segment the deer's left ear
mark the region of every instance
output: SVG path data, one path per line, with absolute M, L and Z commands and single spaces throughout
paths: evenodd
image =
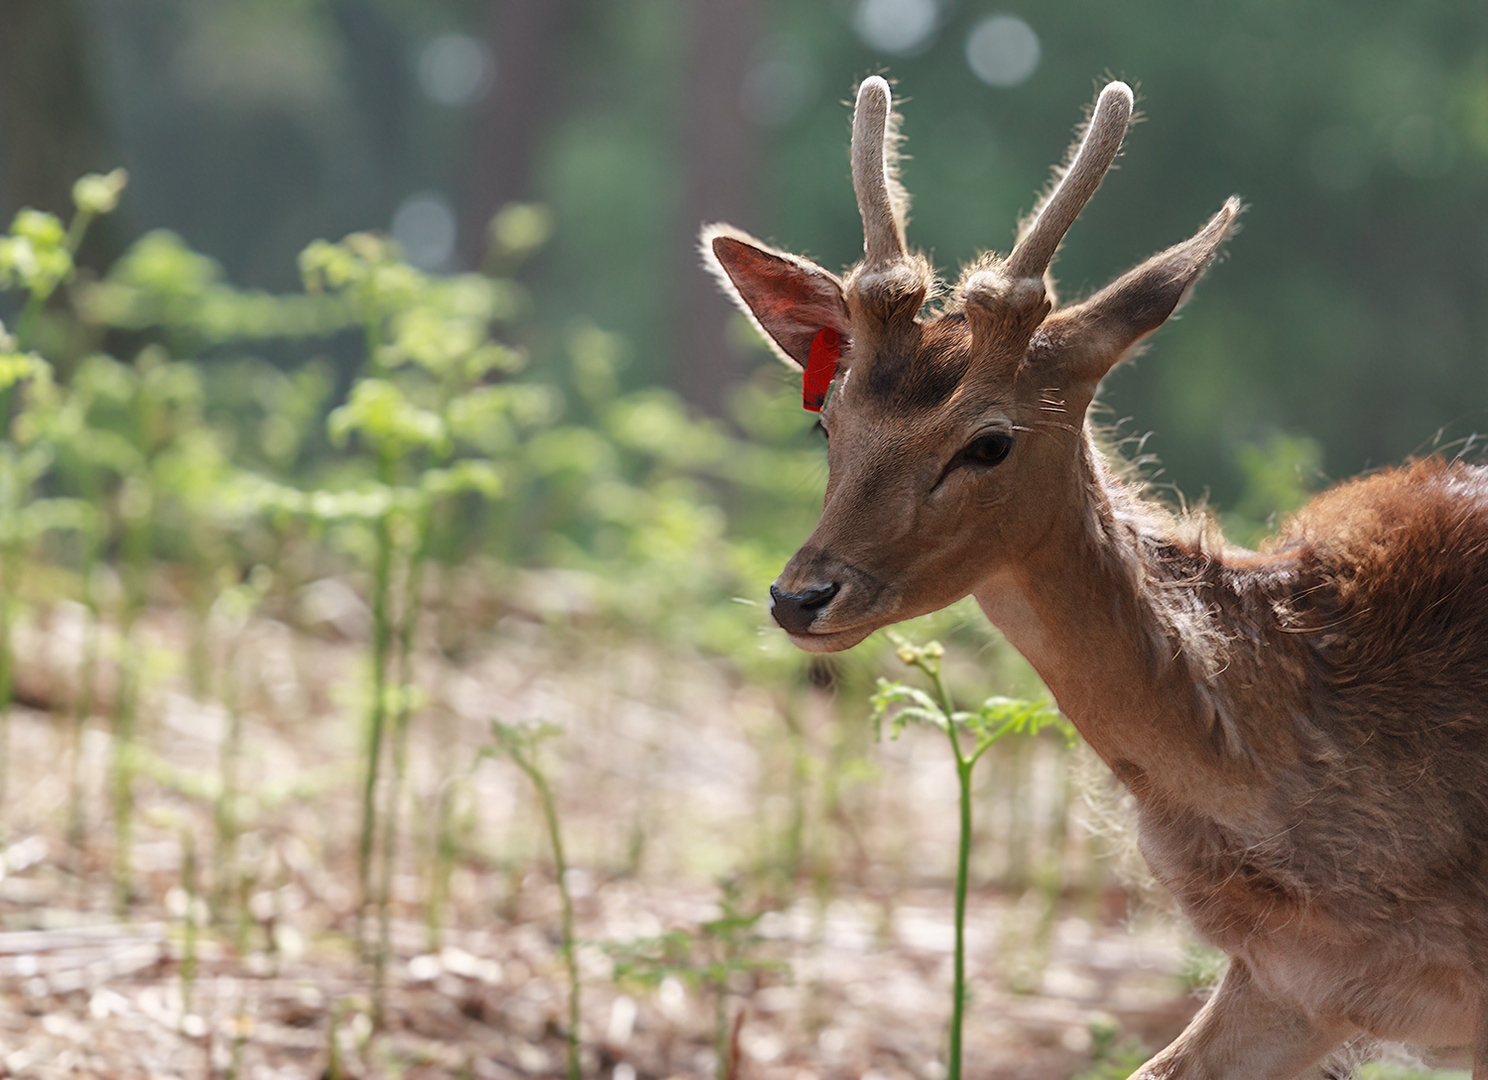
M 723 225 L 711 225 L 702 230 L 701 243 L 705 264 L 766 337 L 781 360 L 797 368 L 806 368 L 813 340 L 823 329 L 836 331 L 844 350 L 849 340 L 849 321 L 840 278 L 808 260 L 768 247 L 748 235 Z
M 1051 314 L 1036 331 L 1030 346 L 1030 360 L 1059 368 L 1069 382 L 1094 385 L 1143 337 L 1165 322 L 1186 299 L 1190 290 L 1211 263 L 1225 239 L 1230 235 L 1242 207 L 1234 196 L 1195 236 L 1152 257 L 1086 300 Z

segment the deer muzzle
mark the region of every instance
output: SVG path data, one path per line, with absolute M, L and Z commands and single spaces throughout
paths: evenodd
M 808 546 L 797 553 L 770 589 L 772 615 L 777 624 L 789 634 L 795 644 L 810 651 L 829 652 L 851 647 L 885 622 L 883 616 L 888 589 L 869 572 Z

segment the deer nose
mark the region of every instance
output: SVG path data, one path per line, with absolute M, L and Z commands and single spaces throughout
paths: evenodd
M 827 585 L 792 593 L 784 592 L 772 584 L 769 591 L 772 599 L 771 611 L 777 623 L 788 632 L 802 633 L 807 630 L 820 610 L 828 605 L 840 590 L 840 583 L 833 582 Z

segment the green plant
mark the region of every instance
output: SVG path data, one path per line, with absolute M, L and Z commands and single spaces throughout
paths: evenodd
M 197 942 L 199 929 L 197 923 L 198 889 L 198 869 L 194 835 L 189 828 L 183 827 L 180 833 L 182 856 L 182 887 L 184 895 L 184 907 L 182 919 L 182 938 L 180 968 L 180 979 L 182 998 L 182 1022 L 193 1013 L 194 997 L 198 967 Z
M 923 673 L 932 682 L 933 694 L 901 682 L 880 679 L 871 703 L 874 726 L 879 731 L 887 718 L 894 738 L 910 723 L 924 724 L 940 730 L 947 737 L 956 769 L 959 797 L 959 822 L 954 914 L 955 932 L 952 1011 L 947 1069 L 948 1080 L 960 1080 L 962 1064 L 962 1028 L 967 994 L 965 972 L 965 926 L 972 831 L 972 771 L 985 752 L 1009 734 L 1034 735 L 1046 728 L 1056 728 L 1072 739 L 1073 729 L 1050 703 L 1000 697 L 987 698 L 976 710 L 958 710 L 943 673 L 944 648 L 937 640 L 918 646 L 891 632 L 899 660 Z
M 272 585 L 273 576 L 266 566 L 256 566 L 244 582 L 222 588 L 213 606 L 213 622 L 219 649 L 219 683 L 217 693 L 227 717 L 227 727 L 218 752 L 218 788 L 213 803 L 213 821 L 217 832 L 214 852 L 215 906 L 218 923 L 230 920 L 234 943 L 240 955 L 245 949 L 249 919 L 243 900 L 246 885 L 238 856 L 244 816 L 240 778 L 243 735 L 243 680 L 241 646 L 247 622 Z
M 26 291 L 27 299 L 19 321 L 18 336 L 22 349 L 34 348 L 37 327 L 43 308 L 59 287 L 72 279 L 75 273 L 74 258 L 91 223 L 95 217 L 113 212 L 127 183 L 127 174 L 120 168 L 106 175 L 90 174 L 78 179 L 73 188 L 74 215 L 67 227 L 53 214 L 26 207 L 17 213 L 8 235 L 0 238 L 0 288 L 20 287 Z
M 53 450 L 46 441 L 26 437 L 25 415 L 38 393 L 44 397 L 51 387 L 52 367 L 35 351 L 39 318 L 50 298 L 75 275 L 74 257 L 94 217 L 114 211 L 128 177 L 121 169 L 107 175 L 84 175 L 73 187 L 74 214 L 66 227 L 56 215 L 29 208 L 20 209 L 6 234 L 0 237 L 0 290 L 19 289 L 27 294 L 14 337 L 0 324 L 0 482 L 0 806 L 5 805 L 5 788 L 8 770 L 9 716 L 14 676 L 12 637 L 21 562 L 27 542 L 51 525 L 43 516 L 60 504 L 47 501 L 36 507 L 35 486 L 52 465 Z
M 433 953 L 439 949 L 450 891 L 451 876 L 466 839 L 476 829 L 468 771 L 460 775 L 449 776 L 440 786 L 433 813 L 433 850 L 429 865 L 429 880 L 425 911 L 427 950 Z
M 1424 1065 L 1409 1065 L 1384 1062 L 1369 1062 L 1361 1065 L 1358 1070 L 1359 1080 L 1469 1080 L 1469 1071 L 1460 1069 L 1434 1069 Z
M 741 906 L 742 894 L 738 881 L 728 880 L 723 882 L 719 917 L 700 923 L 695 930 L 679 929 L 657 936 L 604 945 L 614 961 L 614 978 L 619 982 L 633 982 L 653 990 L 669 977 L 678 979 L 710 998 L 713 1011 L 713 1034 L 716 1080 L 727 1080 L 734 1075 L 731 1034 L 737 1021 L 731 1021 L 729 1006 L 732 982 L 739 976 L 788 973 L 788 966 L 780 960 L 754 955 L 765 942 L 756 926 L 767 910 L 747 912 Z
M 568 1080 L 580 1080 L 581 1066 L 579 1038 L 581 1026 L 581 989 L 577 957 L 572 895 L 569 888 L 568 869 L 557 808 L 551 787 L 535 756 L 535 749 L 541 741 L 557 733 L 557 729 L 547 725 L 529 728 L 520 728 L 492 720 L 492 730 L 495 746 L 482 749 L 482 754 L 499 754 L 509 759 L 531 782 L 539 798 L 544 824 L 553 853 L 555 878 L 561 905 L 561 950 L 569 984 L 569 1027 L 566 1035 Z
M 1218 985 L 1229 963 L 1229 957 L 1220 950 L 1197 942 L 1190 942 L 1184 950 L 1179 975 L 1185 989 L 1193 993 L 1205 992 Z
M 1088 1030 L 1091 1040 L 1090 1065 L 1072 1076 L 1069 1080 L 1124 1080 L 1135 1072 L 1151 1056 L 1151 1052 L 1139 1038 L 1132 1036 L 1121 1038 L 1121 1026 L 1111 1017 L 1101 1017 L 1090 1022 Z

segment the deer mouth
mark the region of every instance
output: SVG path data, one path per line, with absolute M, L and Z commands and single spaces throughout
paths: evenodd
M 804 651 L 812 653 L 831 653 L 844 651 L 859 643 L 880 627 L 877 622 L 839 630 L 805 631 L 801 632 L 785 631 L 793 644 Z
M 851 647 L 893 619 L 891 593 L 877 577 L 840 560 L 826 558 L 814 550 L 804 548 L 770 588 L 771 616 L 797 646 L 810 652 L 837 652 Z

